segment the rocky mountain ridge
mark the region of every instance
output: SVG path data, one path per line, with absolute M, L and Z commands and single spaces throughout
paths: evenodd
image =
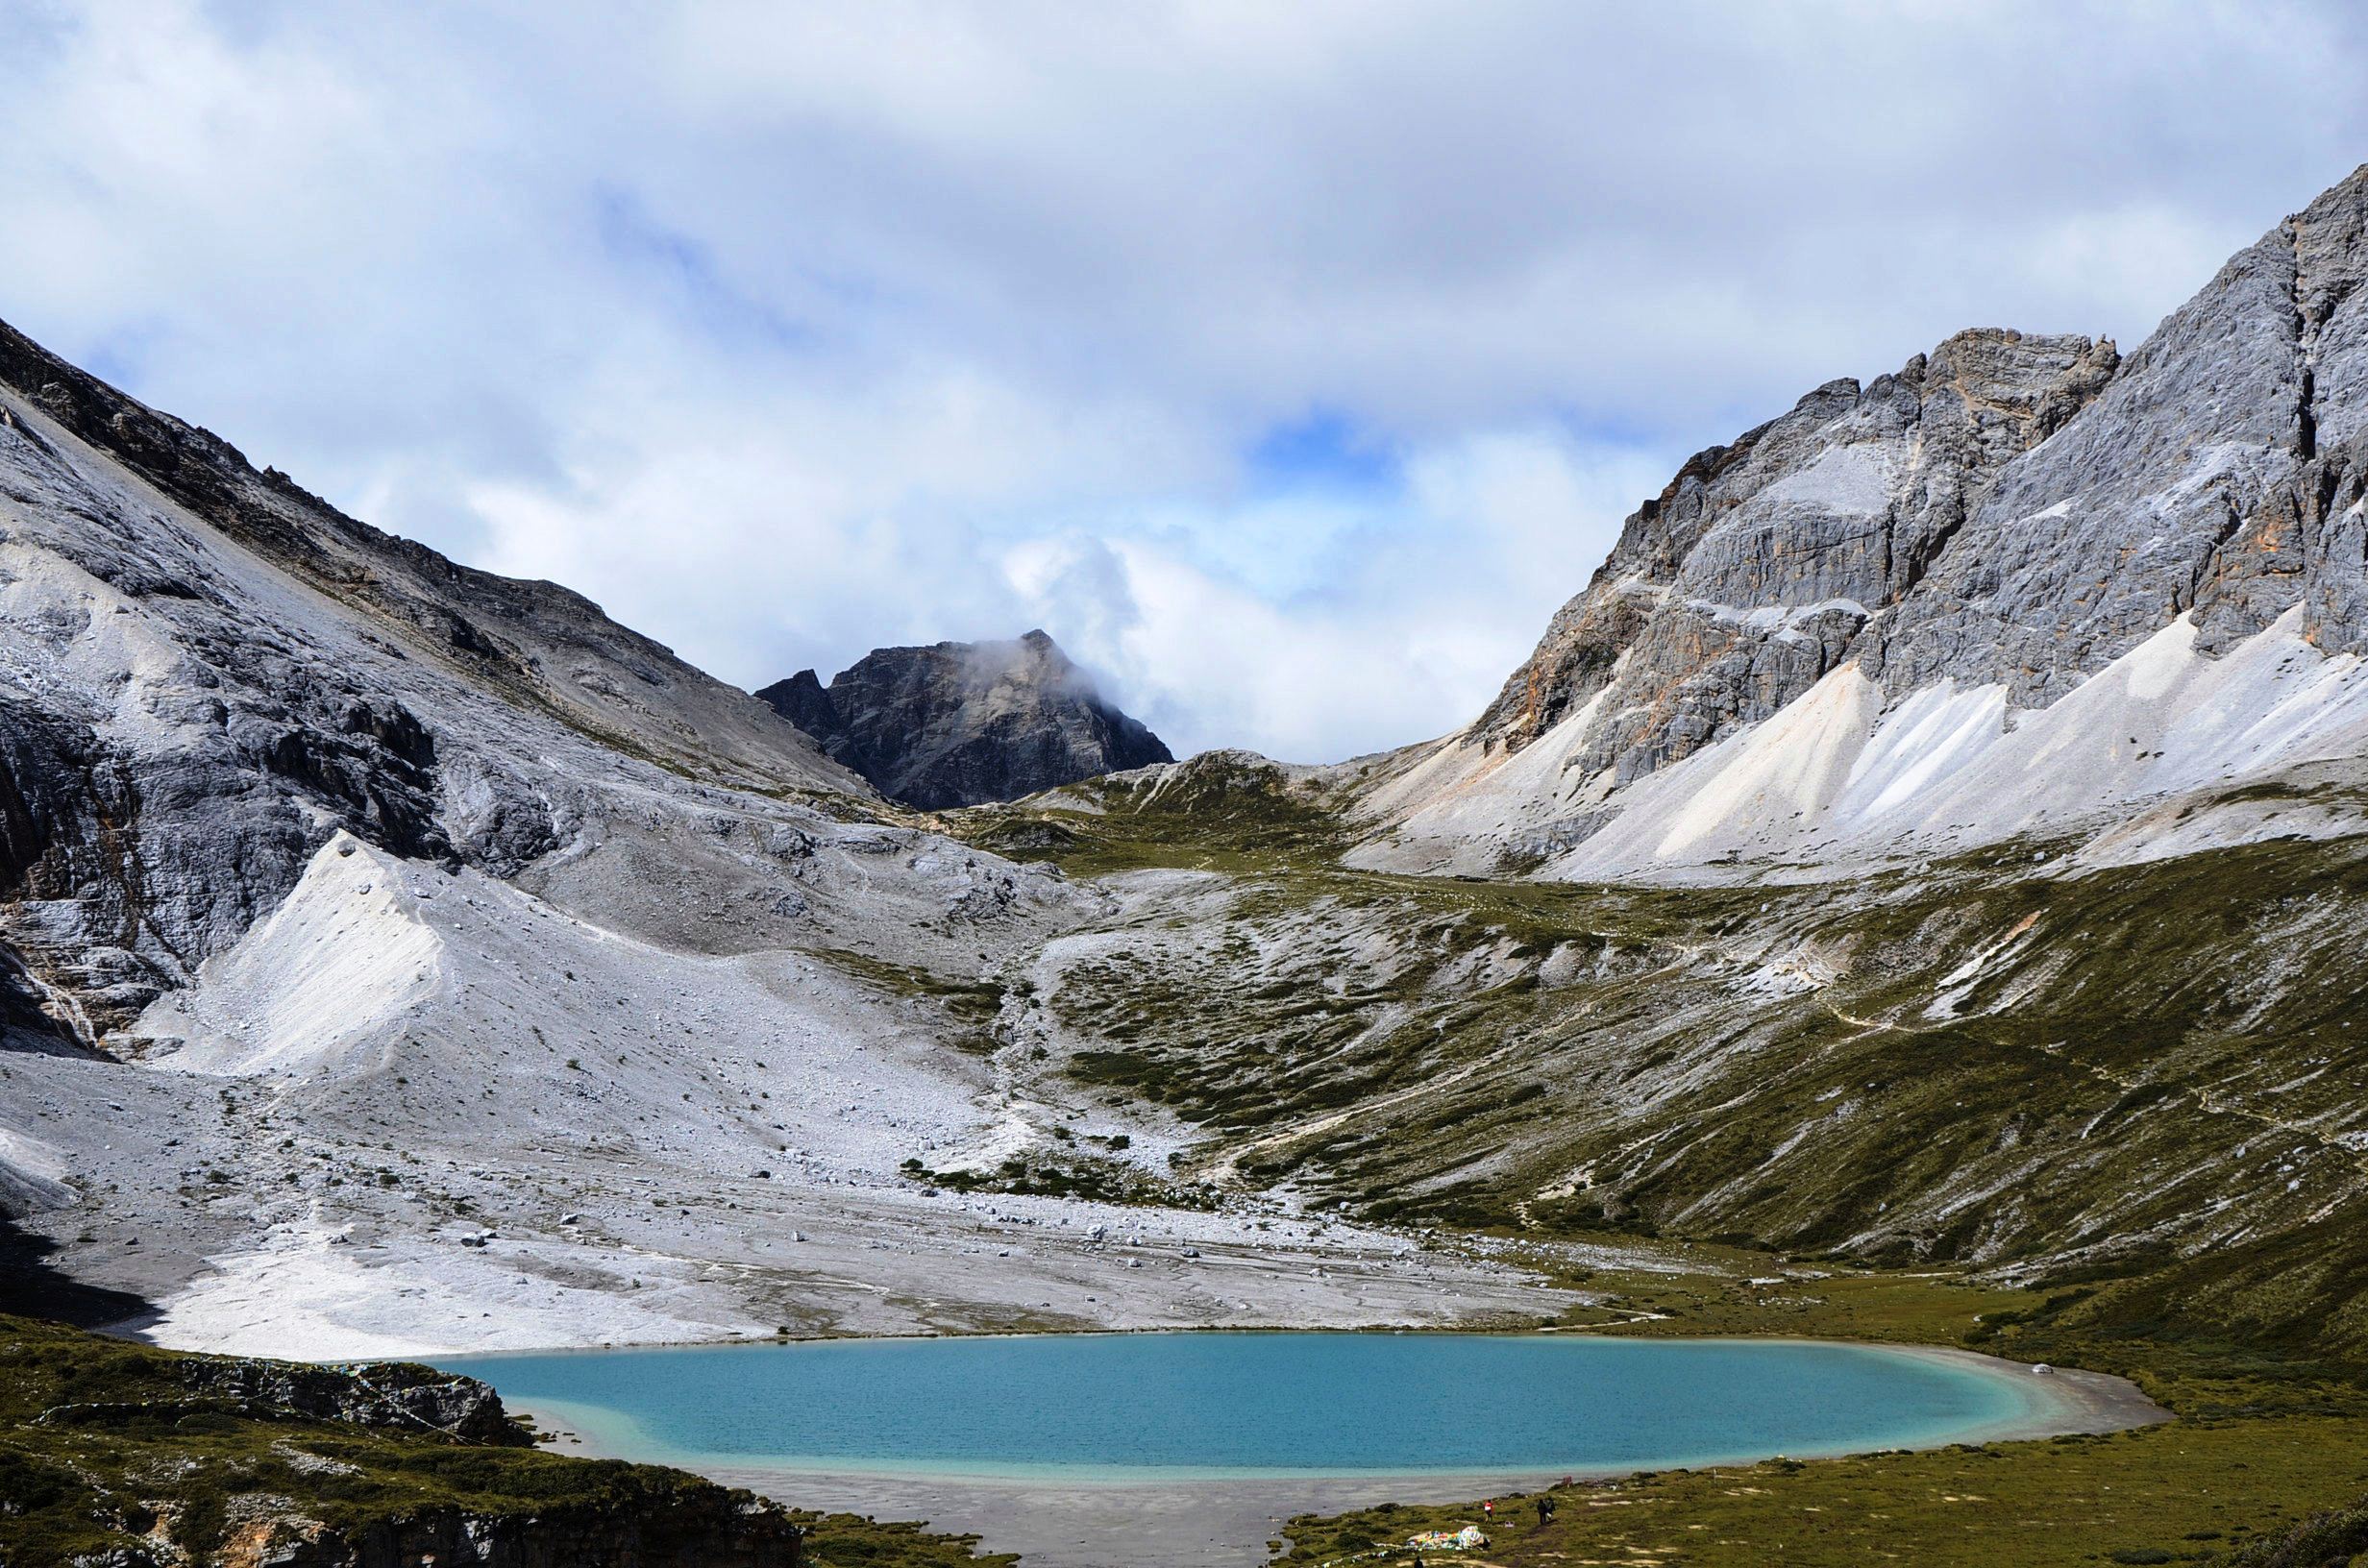
M 1102 774 L 1172 760 L 1168 748 L 1145 725 L 1105 701 L 1091 679 L 1039 628 L 1012 641 L 876 649 L 824 686 L 811 669 L 758 691 L 755 696 L 818 742 L 826 755 L 853 771 L 889 797 L 925 811 L 999 802 Z
M 94 1041 L 192 971 L 280 900 L 316 846 L 342 826 L 410 858 L 470 863 L 508 874 L 562 846 L 622 798 L 591 776 L 680 795 L 689 782 L 850 799 L 872 792 L 768 709 L 614 623 L 568 590 L 479 574 L 343 516 L 272 471 L 258 474 L 227 442 L 143 406 L 0 327 L 0 937 L 10 1022 L 33 1036 Z
M 1443 744 L 1320 769 L 1223 752 L 1104 772 L 996 806 L 916 819 L 764 704 L 685 669 L 563 591 L 481 578 L 327 513 L 207 438 L 19 349 L 0 385 L 0 1201 L 53 1267 L 175 1346 L 333 1357 L 821 1334 L 1229 1325 L 1498 1324 L 1599 1311 L 1691 1243 L 1717 1242 L 1716 1289 L 1743 1270 L 1968 1269 L 1993 1286 L 2052 1281 L 2051 1330 L 2368 1356 L 2368 1116 L 2358 1098 L 2368 890 L 2368 680 L 2356 636 L 2363 380 L 2356 222 L 2367 170 L 2247 253 L 2129 356 L 2091 339 L 1970 332 L 1866 387 L 1836 382 L 1748 439 L 1690 464 L 1485 720 Z M 926 657 L 885 665 L 862 728 L 817 679 L 777 695 L 801 722 L 870 748 L 910 698 L 904 763 L 1007 754 L 984 712 L 1041 727 L 1027 680 L 999 708 Z
M 1364 861 L 1411 869 L 1549 863 L 1549 874 L 1651 876 L 1707 865 L 1818 862 L 1994 839 L 2035 821 L 2104 821 L 2182 790 L 2359 750 L 2355 669 L 2368 643 L 2368 166 L 2250 246 L 2126 357 L 2110 342 L 1969 331 L 1872 383 L 1828 382 L 1778 419 L 1698 455 L 1628 521 L 1610 558 L 1474 723 L 1403 768 L 1372 801 L 1381 831 Z M 1996 764 L 1984 789 L 2047 764 L 2013 732 L 2087 690 L 2081 730 L 2122 733 L 2119 754 L 2060 758 L 2081 779 L 2033 818 L 1942 796 L 1982 751 Z M 2216 734 L 2183 749 L 2174 720 L 2101 699 L 2097 683 L 2121 669 L 2136 691 L 2171 678 L 2174 665 L 2190 699 L 2247 714 L 2312 709 L 2274 736 Z M 2245 649 L 2289 676 L 2236 688 Z M 2341 689 L 2305 697 L 2302 684 L 2323 677 Z M 1929 765 L 1943 741 L 1959 747 L 1947 766 Z M 2146 767 L 2188 753 L 2193 767 Z

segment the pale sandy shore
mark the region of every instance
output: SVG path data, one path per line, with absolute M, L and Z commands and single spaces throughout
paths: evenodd
M 987 1550 L 1022 1553 L 1024 1568 L 1258 1568 L 1294 1515 L 1334 1512 L 1384 1503 L 1448 1503 L 1540 1489 L 1568 1474 L 1596 1480 L 1617 1471 L 1374 1474 L 1344 1476 L 1138 1482 L 812 1471 L 755 1465 L 701 1464 L 701 1473 L 800 1507 L 922 1521 L 932 1530 L 977 1534 Z M 2022 1364 L 1952 1348 L 1897 1346 L 1885 1348 L 2013 1377 L 2037 1394 L 2023 1416 L 1954 1437 L 1951 1441 L 2005 1441 L 2122 1431 L 2173 1418 L 2126 1379 L 2075 1369 L 2037 1374 Z M 630 1458 L 650 1457 L 604 1445 L 550 1411 L 520 1407 L 557 1438 L 558 1452 Z

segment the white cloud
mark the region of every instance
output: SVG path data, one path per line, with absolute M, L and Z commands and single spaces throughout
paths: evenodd
M 1408 458 L 1406 483 L 1386 502 L 1357 509 L 1355 527 L 1343 527 L 1339 503 L 1327 498 L 1257 500 L 1243 509 L 1254 530 L 1316 546 L 1292 575 L 1314 587 L 1282 594 L 1239 554 L 1245 516 L 1164 514 L 1153 531 L 1124 527 L 1024 541 L 1004 551 L 1002 571 L 1027 619 L 1055 627 L 1080 658 L 1104 672 L 1172 746 L 1243 746 L 1291 760 L 1328 760 L 1442 733 L 1469 716 L 1526 651 L 1548 617 L 1585 579 L 1611 545 L 1623 511 L 1664 482 L 1665 463 L 1626 450 L 1585 448 L 1547 429 L 1485 434 L 1422 450 Z
M 1550 0 L 959 6 L 881 0 L 611 9 L 593 26 L 578 6 L 349 8 L 155 0 L 0 12 L 1 316 L 380 522 L 495 569 L 564 579 L 728 677 L 753 684 L 890 641 L 1009 634 L 1041 620 L 1179 745 L 1242 744 L 1310 759 L 1416 739 L 1467 718 L 1600 555 L 1618 518 L 1692 448 L 1731 436 L 1833 375 L 1880 373 L 1966 324 L 2114 332 L 2129 346 L 2231 252 L 2351 167 L 2368 142 L 2368 70 L 2350 9 L 2294 3 L 2149 10 L 2087 4 L 1567 7 Z M 1328 421 L 1355 452 L 1272 459 L 1273 433 Z

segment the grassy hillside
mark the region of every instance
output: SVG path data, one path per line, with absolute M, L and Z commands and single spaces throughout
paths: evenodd
M 1077 874 L 1167 867 L 1204 876 L 1110 879 L 1126 896 L 1104 940 L 1047 959 L 1031 976 L 1067 1076 L 1100 1092 L 1161 1102 L 1205 1132 L 1181 1175 L 1255 1186 L 1286 1184 L 1371 1218 L 1549 1237 L 1605 1230 L 1716 1241 L 1858 1265 L 1983 1267 L 2009 1281 L 2105 1285 L 2083 1310 L 2101 1332 L 2111 1320 L 2315 1355 L 2368 1355 L 2358 1290 L 2368 1236 L 2357 1215 L 2368 1180 L 2368 841 L 2279 841 L 2126 868 L 2077 867 L 2061 844 L 2024 844 L 1848 883 L 1690 890 L 1482 883 L 1360 873 L 1335 864 L 1344 830 L 1320 788 L 1229 760 L 1198 777 L 1080 787 L 1093 796 L 974 819 L 979 838 L 1047 856 Z
M 1282 774 L 1234 769 L 1154 801 L 1138 786 L 994 826 L 1080 874 L 1170 868 L 1213 875 L 1112 881 L 1127 897 L 1106 939 L 1037 972 L 1070 1078 L 1168 1105 L 1202 1129 L 1188 1173 L 1253 1186 L 1286 1185 L 1371 1217 L 1548 1242 L 1653 1237 L 1676 1271 L 1581 1271 L 1568 1279 L 1601 1298 L 1567 1322 L 1625 1334 L 1804 1334 L 1950 1344 L 2133 1375 L 2182 1420 L 2115 1436 L 1660 1476 L 1568 1492 L 1552 1526 L 1501 1503 L 1492 1562 L 1677 1564 L 2340 1562 L 2368 1543 L 2357 1500 L 2368 1480 L 2368 842 L 2286 839 L 2130 867 L 2083 867 L 2069 843 L 2029 843 L 1837 884 L 1690 890 L 1491 884 L 1343 870 L 1332 803 Z M 1373 1509 L 1295 1525 L 1289 1562 L 1358 1561 L 1415 1531 L 1480 1517 L 1473 1507 Z

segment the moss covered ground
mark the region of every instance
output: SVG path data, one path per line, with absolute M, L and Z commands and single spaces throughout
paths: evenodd
M 528 1446 L 483 1446 L 440 1435 L 315 1420 L 193 1392 L 185 1365 L 206 1360 L 100 1336 L 59 1324 L 0 1315 L 0 1562 L 11 1568 L 54 1568 L 121 1550 L 205 1564 L 214 1561 L 234 1522 L 262 1512 L 312 1520 L 340 1534 L 449 1507 L 490 1518 L 535 1518 L 553 1526 L 624 1518 L 682 1528 L 730 1522 L 749 1499 L 703 1479 L 661 1467 L 563 1457 Z M 970 1541 L 849 1515 L 805 1515 L 808 1563 L 880 1568 L 934 1568 L 976 1563 Z
M 1512 1568 L 1547 1564 L 1746 1568 L 1909 1563 L 1924 1568 L 2045 1568 L 2054 1564 L 2228 1562 L 2255 1542 L 2273 1542 L 2312 1514 L 2348 1504 L 2368 1489 L 2368 1424 L 2355 1417 L 2194 1420 L 2110 1435 L 1636 1476 L 1616 1482 L 1551 1488 L 1555 1515 L 1542 1528 L 1529 1496 L 1498 1496 L 1486 1560 Z M 1425 1530 L 1456 1528 L 1485 1519 L 1477 1501 L 1447 1507 L 1402 1506 L 1293 1522 L 1283 1562 L 1414 1561 L 1415 1551 L 1374 1552 Z

